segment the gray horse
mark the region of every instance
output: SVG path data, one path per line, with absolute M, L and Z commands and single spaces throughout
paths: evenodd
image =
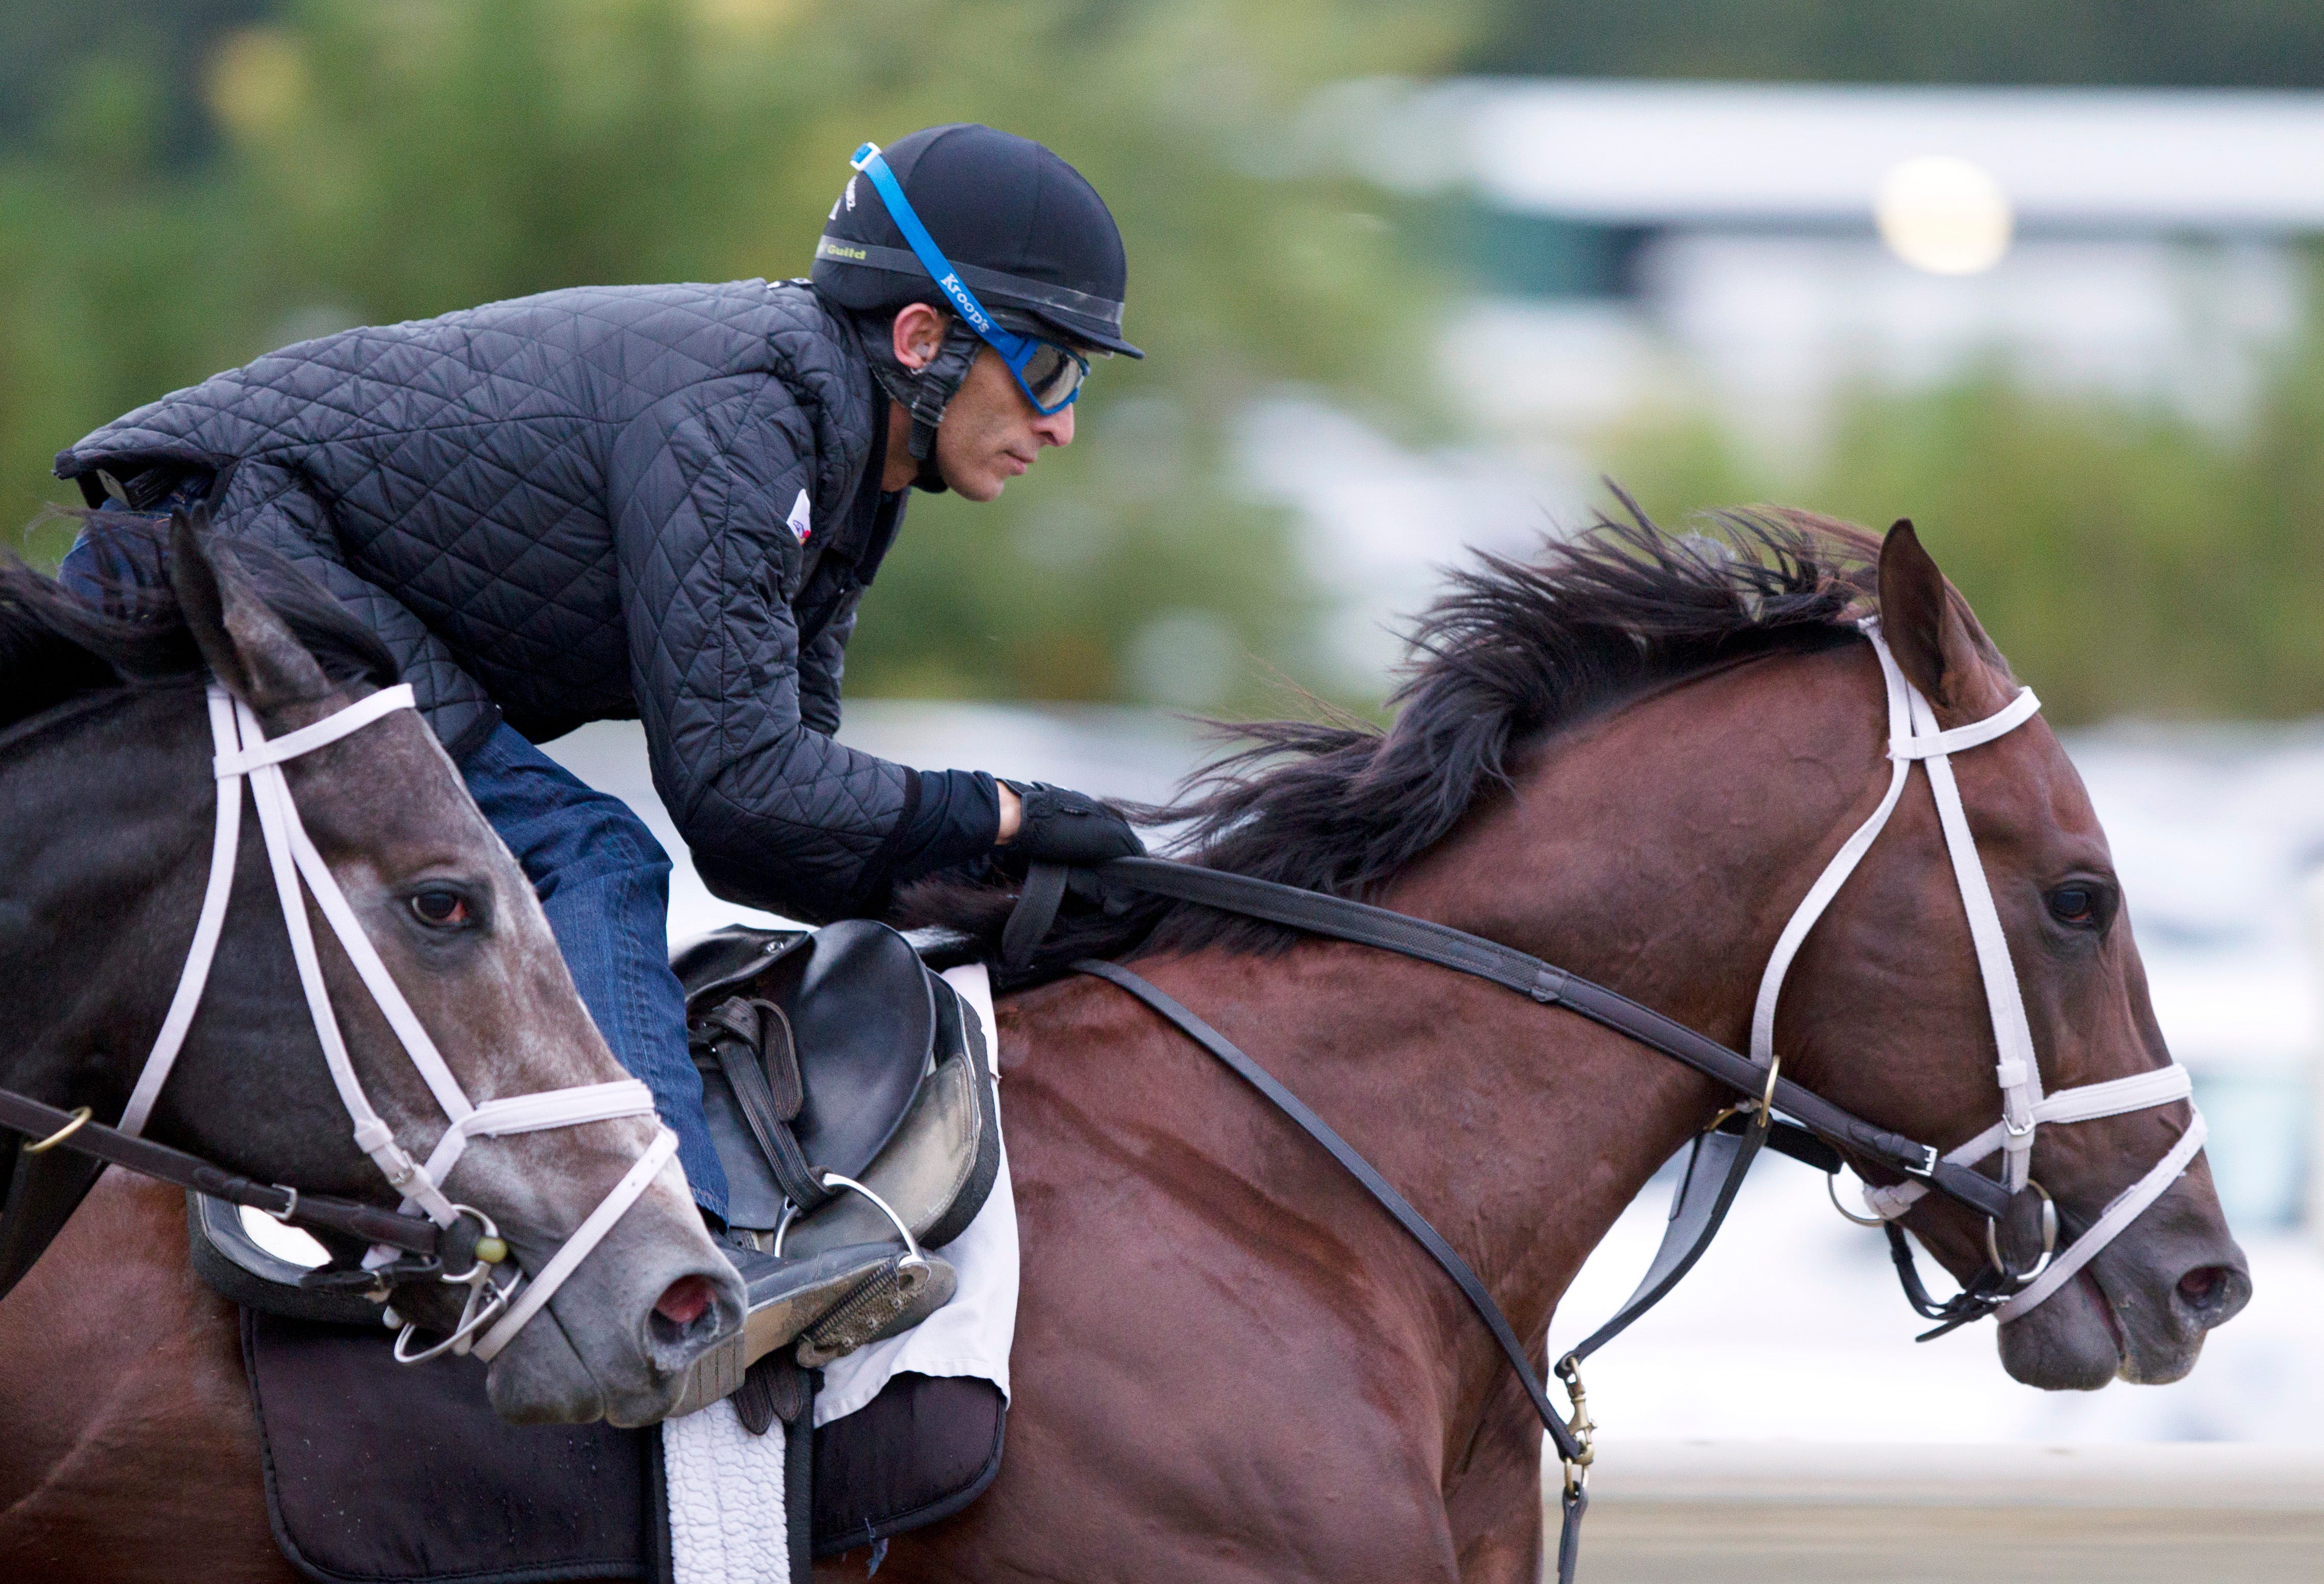
M 55 1105 L 120 1116 L 179 981 L 207 882 L 218 806 L 206 686 L 213 677 L 254 713 L 270 740 L 322 720 L 395 679 L 379 643 L 290 573 L 234 564 L 179 520 L 169 537 L 170 585 L 125 619 L 97 615 L 21 564 L 0 565 L 0 1085 Z M 299 815 L 395 983 L 473 1102 L 623 1079 L 578 998 L 530 887 L 468 797 L 455 768 L 416 714 L 398 710 L 285 766 Z M 398 1196 L 352 1139 L 348 1115 L 309 1018 L 263 842 L 242 841 L 214 971 L 147 1134 L 261 1180 L 392 1205 Z M 651 1423 L 671 1408 L 688 1365 L 741 1323 L 741 1282 L 708 1237 L 673 1160 L 493 1363 L 492 1401 L 511 1420 Z M 447 1193 L 495 1221 L 520 1266 L 534 1276 L 655 1137 L 654 1118 L 635 1115 L 472 1143 L 447 1177 Z M 307 902 L 333 1008 L 360 1083 L 403 1149 L 424 1160 L 447 1119 L 313 901 Z M 397 1287 L 392 1304 L 407 1318 L 447 1329 L 464 1291 L 430 1279 Z M 141 1337 L 162 1317 L 101 1305 L 48 1318 L 61 1330 L 94 1326 Z

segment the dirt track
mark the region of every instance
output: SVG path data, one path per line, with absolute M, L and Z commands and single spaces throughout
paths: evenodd
M 1587 1584 L 2288 1584 L 2324 1579 L 2324 1449 L 2186 1444 L 2063 1449 L 2017 1446 L 1868 1447 L 1703 1444 L 1608 1448 L 1585 1528 L 1582 1576 Z

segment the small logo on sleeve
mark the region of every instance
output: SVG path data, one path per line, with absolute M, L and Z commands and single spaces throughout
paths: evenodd
M 801 490 L 788 515 L 788 525 L 798 542 L 804 546 L 811 535 L 811 504 L 807 492 Z

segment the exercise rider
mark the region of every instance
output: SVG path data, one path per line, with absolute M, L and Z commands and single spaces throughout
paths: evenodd
M 566 290 L 300 344 L 135 410 L 60 453 L 57 467 L 97 504 L 143 513 L 205 505 L 216 535 L 285 557 L 350 606 L 388 643 L 479 805 L 533 882 L 583 999 L 619 1060 L 651 1088 L 702 1207 L 720 1217 L 725 1193 L 666 947 L 669 858 L 625 805 L 583 784 L 534 746 L 595 719 L 641 718 L 656 785 L 711 889 L 727 900 L 814 921 L 878 914 L 901 882 L 989 856 L 1085 862 L 1142 850 L 1129 826 L 1090 797 L 973 770 L 917 771 L 839 744 L 842 662 L 862 596 L 899 531 L 910 487 L 988 501 L 1075 429 L 1073 406 L 1093 355 L 1143 355 L 1120 336 L 1125 253 L 1111 215 L 1089 182 L 1042 145 L 983 126 L 958 124 L 859 150 L 806 281 Z M 154 578 L 151 536 L 107 534 L 102 510 L 65 563 L 65 580 L 95 599 Z M 812 1316 L 811 1270 L 737 1246 L 754 1313 L 779 1303 Z

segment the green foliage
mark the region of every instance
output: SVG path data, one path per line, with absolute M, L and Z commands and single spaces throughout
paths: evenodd
M 175 171 L 114 87 L 88 89 L 79 143 L 42 145 L 0 172 L 0 508 L 65 498 L 44 474 L 51 452 L 120 410 L 283 343 L 347 325 L 415 318 L 561 285 L 799 273 L 857 144 L 945 120 L 982 120 L 1049 143 L 1093 180 L 1117 213 L 1131 259 L 1127 328 L 1150 357 L 1101 364 L 1076 413 L 1081 436 L 988 507 L 924 496 L 868 602 L 850 661 L 850 690 L 1096 699 L 1128 695 L 1139 631 L 1160 611 L 1206 611 L 1259 660 L 1296 671 L 1314 604 L 1289 552 L 1285 515 L 1240 498 L 1232 426 L 1250 398 L 1288 381 L 1316 387 L 1393 425 L 1413 421 L 1430 296 L 1364 190 L 1342 179 L 1285 173 L 1269 152 L 1316 87 L 1351 75 L 1437 69 L 1461 47 L 1460 12 L 1408 0 L 302 0 L 263 28 L 223 34 L 205 48 L 200 78 L 223 147 L 191 171 Z M 54 557 L 65 540 L 55 527 L 35 533 L 33 553 Z
M 2225 435 L 2174 412 L 2096 397 L 2039 393 L 2004 368 L 1987 368 L 1939 388 L 1908 392 L 1867 386 L 1840 399 L 1832 441 L 1816 465 L 1790 470 L 1770 464 L 1702 413 L 1649 414 L 1609 439 L 1603 455 L 1649 511 L 1668 522 L 1707 502 L 1780 498 L 1880 529 L 1905 515 L 2055 719 L 2085 722 L 2120 714 L 2297 717 L 2324 712 L 2324 465 L 2314 439 L 2324 428 L 2324 287 L 2305 332 L 2272 369 L 2250 421 Z
M 1880 5 L 1863 0 L 1501 0 L 1466 63 L 1470 69 L 1499 73 L 1738 80 L 2202 86 L 2299 87 L 2324 85 L 2324 12 L 2304 0 L 1923 0 L 1913 5 Z

